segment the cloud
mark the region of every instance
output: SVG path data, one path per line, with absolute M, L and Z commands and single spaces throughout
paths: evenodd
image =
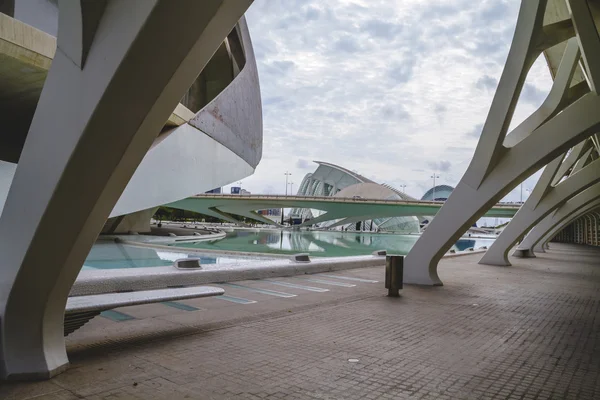
M 452 166 L 452 162 L 445 160 L 441 160 L 439 161 L 431 161 L 426 164 L 434 171 L 437 172 L 445 172 L 449 171 Z
M 440 182 L 454 186 L 468 166 L 490 106 L 510 45 L 519 9 L 519 2 L 503 0 L 484 0 L 477 2 L 466 0 L 431 0 L 425 7 L 423 2 L 280 0 L 255 1 L 246 14 L 258 67 L 263 109 L 263 159 L 252 176 L 244 179 L 244 187 L 258 194 L 270 184 L 279 189 L 283 171 L 292 171 L 296 184 L 317 166 L 307 160 L 322 160 L 360 171 L 364 176 L 377 176 L 381 181 L 406 183 L 409 194 L 421 197 L 420 187 L 430 187 L 432 169 L 442 172 Z M 541 58 L 532 68 L 515 114 L 515 119 L 522 120 L 533 111 L 552 81 Z
M 380 110 L 381 116 L 386 119 L 397 120 L 407 120 L 411 118 L 410 114 L 403 105 L 384 105 Z
M 482 132 L 483 126 L 483 125 L 481 122 L 480 124 L 476 124 L 471 130 L 467 131 L 466 136 L 468 137 L 472 137 L 479 138 Z
M 448 109 L 444 104 L 439 103 L 435 105 L 434 109 L 434 113 L 435 113 L 439 123 L 442 124 L 444 120 L 445 114 Z
M 484 75 L 480 78 L 479 78 L 475 84 L 475 88 L 482 90 L 495 90 L 498 84 L 498 80 L 488 75 Z
M 267 185 L 262 189 L 261 194 L 275 194 L 276 192 L 276 191 L 273 185 Z
M 350 53 L 356 52 L 360 50 L 360 46 L 356 40 L 356 39 L 350 36 L 345 36 L 334 42 L 333 49 L 339 51 Z
M 315 168 L 315 164 L 304 159 L 298 159 L 295 165 L 296 165 L 296 168 L 301 169 L 313 169 Z
M 396 35 L 402 31 L 402 25 L 392 23 L 376 19 L 372 19 L 367 21 L 361 26 L 362 30 L 366 32 L 370 35 L 375 38 L 381 38 L 392 39 Z
M 544 92 L 533 85 L 529 83 L 525 83 L 521 92 L 519 100 L 533 105 L 538 107 L 542 103 L 546 96 Z
M 415 60 L 408 60 L 402 63 L 393 65 L 387 72 L 387 77 L 395 84 L 400 84 L 408 82 L 412 78 L 413 74 L 413 69 L 415 65 Z
M 305 12 L 305 18 L 310 21 L 319 19 L 321 13 L 318 8 L 312 7 L 308 7 Z

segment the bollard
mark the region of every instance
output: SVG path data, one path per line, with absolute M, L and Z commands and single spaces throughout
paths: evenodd
M 178 259 L 174 261 L 173 266 L 178 269 L 201 269 L 200 261 L 199 259 L 191 258 L 187 258 L 185 259 Z
M 392 255 L 387 255 L 386 258 L 385 283 L 385 286 L 388 290 L 388 297 L 399 297 L 399 291 L 403 286 L 403 262 L 404 256 Z

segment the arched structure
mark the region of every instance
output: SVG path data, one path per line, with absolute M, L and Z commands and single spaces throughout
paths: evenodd
M 67 296 L 88 252 L 109 216 L 125 214 L 161 204 L 167 199 L 162 191 L 180 198 L 250 174 L 260 159 L 262 131 L 259 94 L 249 38 L 244 22 L 239 23 L 251 0 L 216 0 L 177 2 L 164 0 L 126 1 L 118 0 L 88 1 L 80 0 L 62 1 L 8 2 L 2 4 L 12 15 L 0 14 L 4 68 L 0 73 L 0 110 L 7 135 L 2 136 L 2 196 L 4 205 L 0 221 L 0 375 L 4 379 L 37 379 L 51 377 L 68 368 L 63 322 Z M 203 76 L 212 82 L 202 81 L 202 72 L 214 62 L 217 69 Z M 174 187 L 174 178 L 181 179 L 181 186 Z M 177 175 L 184 170 L 194 178 Z
M 104 234 L 133 231 L 145 232 L 150 230 L 150 220 L 157 206 L 225 185 L 252 174 L 262 155 L 262 115 L 256 63 L 247 25 L 243 16 L 221 43 L 209 61 L 168 118 L 124 190 L 103 229 Z M 7 53 L 18 52 L 24 53 L 3 58 L 8 67 L 21 72 L 17 74 L 4 71 L 0 76 L 0 115 L 11 133 L 0 138 L 0 211 L 3 205 L 23 147 L 33 115 L 52 61 L 55 56 L 58 12 L 55 2 L 47 1 L 47 7 L 17 1 L 13 8 L 13 17 L 0 13 L 0 22 L 6 32 L 25 32 L 25 34 L 2 38 L 15 44 Z M 18 18 L 30 23 L 36 27 L 24 25 Z
M 297 195 L 301 196 L 326 197 L 330 196 L 357 197 L 372 199 L 403 200 L 417 200 L 412 197 L 388 185 L 381 185 L 349 169 L 331 163 L 320 161 L 315 161 L 318 165 L 317 169 L 313 172 L 305 175 L 298 188 Z M 419 232 L 418 225 L 414 224 L 412 217 L 399 217 L 405 219 L 396 219 L 380 220 L 381 227 L 369 220 L 367 225 L 372 229 L 397 229 L 404 233 Z M 323 214 L 322 210 L 294 208 L 290 211 L 290 215 L 303 221 L 315 219 Z M 338 220 L 334 223 L 328 222 L 326 226 L 339 226 L 364 221 L 353 219 L 340 224 Z M 344 193 L 339 193 L 350 187 L 355 188 Z
M 405 282 L 432 285 L 442 285 L 437 273 L 437 262 L 463 232 L 496 203 L 526 178 L 553 160 L 560 159 L 552 167 L 554 176 L 562 161 L 561 156 L 600 130 L 600 100 L 596 90 L 600 82 L 600 39 L 598 33 L 596 7 L 589 7 L 586 1 L 563 1 L 527 0 L 522 2 L 510 51 L 474 156 L 464 176 L 433 221 L 406 257 L 404 265 Z M 516 105 L 530 67 L 543 52 L 548 62 L 554 82 L 549 94 L 542 106 L 508 133 Z M 570 184 L 561 187 L 579 191 L 585 184 Z M 567 199 L 569 195 L 560 190 L 562 198 Z
M 329 226 L 331 228 L 339 226 L 348 228 L 350 224 L 362 223 L 362 229 L 373 231 L 383 231 L 403 233 L 417 233 L 420 231 L 419 226 L 419 220 L 416 216 L 398 217 L 385 217 L 364 219 L 364 216 L 360 216 L 341 219 L 325 226 Z M 333 197 L 346 198 L 367 198 L 386 200 L 405 200 L 395 191 L 388 187 L 373 183 L 359 183 L 345 188 L 336 193 Z
M 493 265 L 511 265 L 508 259 L 508 252 L 527 232 L 546 217 L 571 199 L 600 181 L 600 162 L 594 149 L 585 150 L 586 141 L 572 150 L 563 162 L 563 155 L 554 160 L 545 168 L 532 193 L 514 217 L 482 258 L 479 263 Z M 569 175 L 565 177 L 557 174 L 559 170 L 570 171 Z
M 416 200 L 380 199 L 371 199 L 359 197 L 344 197 L 340 196 L 326 197 L 292 196 L 262 195 L 226 195 L 202 194 L 167 204 L 171 207 L 191 211 L 237 223 L 236 219 L 231 215 L 239 215 L 268 224 L 276 224 L 275 222 L 256 212 L 258 210 L 277 208 L 303 208 L 319 210 L 322 214 L 311 220 L 304 221 L 300 226 L 310 226 L 314 224 L 347 219 L 352 218 L 352 222 L 379 219 L 400 218 L 399 220 L 389 220 L 390 224 L 402 224 L 404 220 L 411 226 L 414 221 L 413 216 L 424 215 L 435 215 L 443 204 Z M 513 217 L 519 208 L 514 205 L 498 205 L 493 207 L 487 212 L 485 216 L 508 218 Z M 379 184 L 375 186 L 380 190 L 388 190 Z M 374 185 L 372 184 L 358 184 L 362 185 Z

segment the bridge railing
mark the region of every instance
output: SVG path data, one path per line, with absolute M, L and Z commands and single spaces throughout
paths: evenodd
M 394 204 L 419 205 L 428 206 L 440 206 L 444 204 L 444 201 L 414 200 L 390 199 L 374 199 L 359 197 L 342 197 L 320 196 L 290 195 L 268 194 L 211 194 L 198 194 L 192 197 L 198 198 L 241 199 L 239 198 L 250 199 L 275 200 L 295 200 L 315 202 L 323 201 L 328 202 L 346 202 L 369 203 Z M 499 203 L 492 207 L 496 209 L 518 209 L 522 204 L 509 203 L 505 204 Z

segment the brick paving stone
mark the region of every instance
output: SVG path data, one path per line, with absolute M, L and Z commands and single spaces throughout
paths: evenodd
M 51 381 L 34 383 L 5 383 L 0 386 L 1 399 L 187 399 L 514 399 L 600 399 L 600 263 L 600 249 L 584 246 L 553 244 L 550 251 L 534 259 L 511 259 L 512 268 L 477 265 L 480 254 L 442 260 L 439 273 L 446 286 L 434 288 L 406 286 L 400 298 L 386 298 L 381 267 L 331 273 L 381 281 L 376 284 L 358 282 L 355 288 L 328 287 L 329 293 L 295 291 L 297 298 L 271 299 L 247 291 L 243 297 L 259 301 L 246 306 L 209 299 L 193 301 L 200 310 L 187 312 L 156 305 L 135 309 L 138 319 L 120 323 L 94 320 L 67 339 L 72 368 Z M 242 284 L 269 289 L 268 281 L 247 281 Z M 297 277 L 284 280 L 306 285 Z M 287 291 L 279 285 L 272 290 Z

